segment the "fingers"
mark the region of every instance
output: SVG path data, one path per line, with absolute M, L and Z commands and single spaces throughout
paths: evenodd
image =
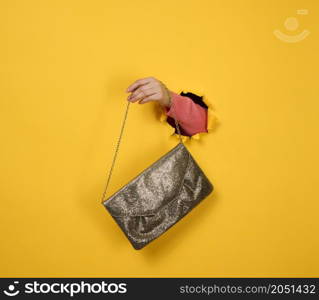
M 153 77 L 148 77 L 137 80 L 127 88 L 126 92 L 130 92 L 132 93 L 128 96 L 127 100 L 131 102 L 135 102 L 139 101 L 139 104 L 143 104 L 152 101 L 158 101 L 160 102 L 163 97 L 163 83 Z
M 145 88 L 145 86 L 142 86 L 137 89 L 128 97 L 128 101 L 133 102 L 135 102 L 143 99 L 147 97 L 152 96 L 156 94 L 156 90 L 153 89 L 155 88 Z
M 137 89 L 137 88 L 142 86 L 145 85 L 146 85 L 152 82 L 154 78 L 152 77 L 149 77 L 145 78 L 137 80 L 127 88 L 126 92 L 132 92 Z
M 143 104 L 154 100 L 153 95 L 149 95 L 151 96 L 148 96 L 144 98 L 140 101 L 139 100 L 139 104 Z

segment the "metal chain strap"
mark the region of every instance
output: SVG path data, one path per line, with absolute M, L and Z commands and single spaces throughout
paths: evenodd
M 104 200 L 107 189 L 109 185 L 110 180 L 115 163 L 116 158 L 119 150 L 119 146 L 121 141 L 127 117 L 129 108 L 131 102 L 130 101 L 126 101 L 128 102 L 126 108 L 125 114 L 120 133 L 116 147 L 115 153 L 112 162 L 111 169 L 110 169 L 107 181 L 102 197 L 101 203 L 102 203 L 106 200 Z M 164 84 L 164 86 L 165 88 L 169 98 L 169 101 L 171 105 L 173 108 L 172 112 L 173 111 L 175 123 L 178 132 L 179 138 L 181 143 L 183 143 L 179 126 L 177 121 L 176 118 L 174 110 L 174 106 L 171 99 L 171 96 L 168 90 Z

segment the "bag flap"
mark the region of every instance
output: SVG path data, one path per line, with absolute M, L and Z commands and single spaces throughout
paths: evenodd
M 153 215 L 161 208 L 169 203 L 177 197 L 180 192 L 190 157 L 190 155 L 186 147 L 181 143 L 180 143 L 138 175 L 109 198 L 103 202 L 104 205 L 113 216 L 142 216 Z

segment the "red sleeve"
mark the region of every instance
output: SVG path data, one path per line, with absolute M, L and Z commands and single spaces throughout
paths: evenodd
M 196 103 L 190 98 L 185 96 L 182 96 L 171 91 L 171 108 L 165 107 L 165 111 L 166 115 L 172 117 L 176 116 L 180 126 L 181 126 L 187 135 L 191 136 L 200 132 L 207 132 L 207 110 L 203 107 Z

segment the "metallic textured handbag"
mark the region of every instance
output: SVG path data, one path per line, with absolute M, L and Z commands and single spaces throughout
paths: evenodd
M 105 195 L 110 179 L 114 165 L 122 135 L 130 103 L 128 100 L 127 107 L 120 135 L 105 189 L 102 198 L 102 203 L 122 230 L 134 248 L 138 250 L 142 248 L 161 235 L 188 213 L 199 203 L 213 191 L 213 186 L 183 143 L 177 120 L 174 118 L 180 141 L 177 145 L 134 178 L 110 197 L 104 200 Z

